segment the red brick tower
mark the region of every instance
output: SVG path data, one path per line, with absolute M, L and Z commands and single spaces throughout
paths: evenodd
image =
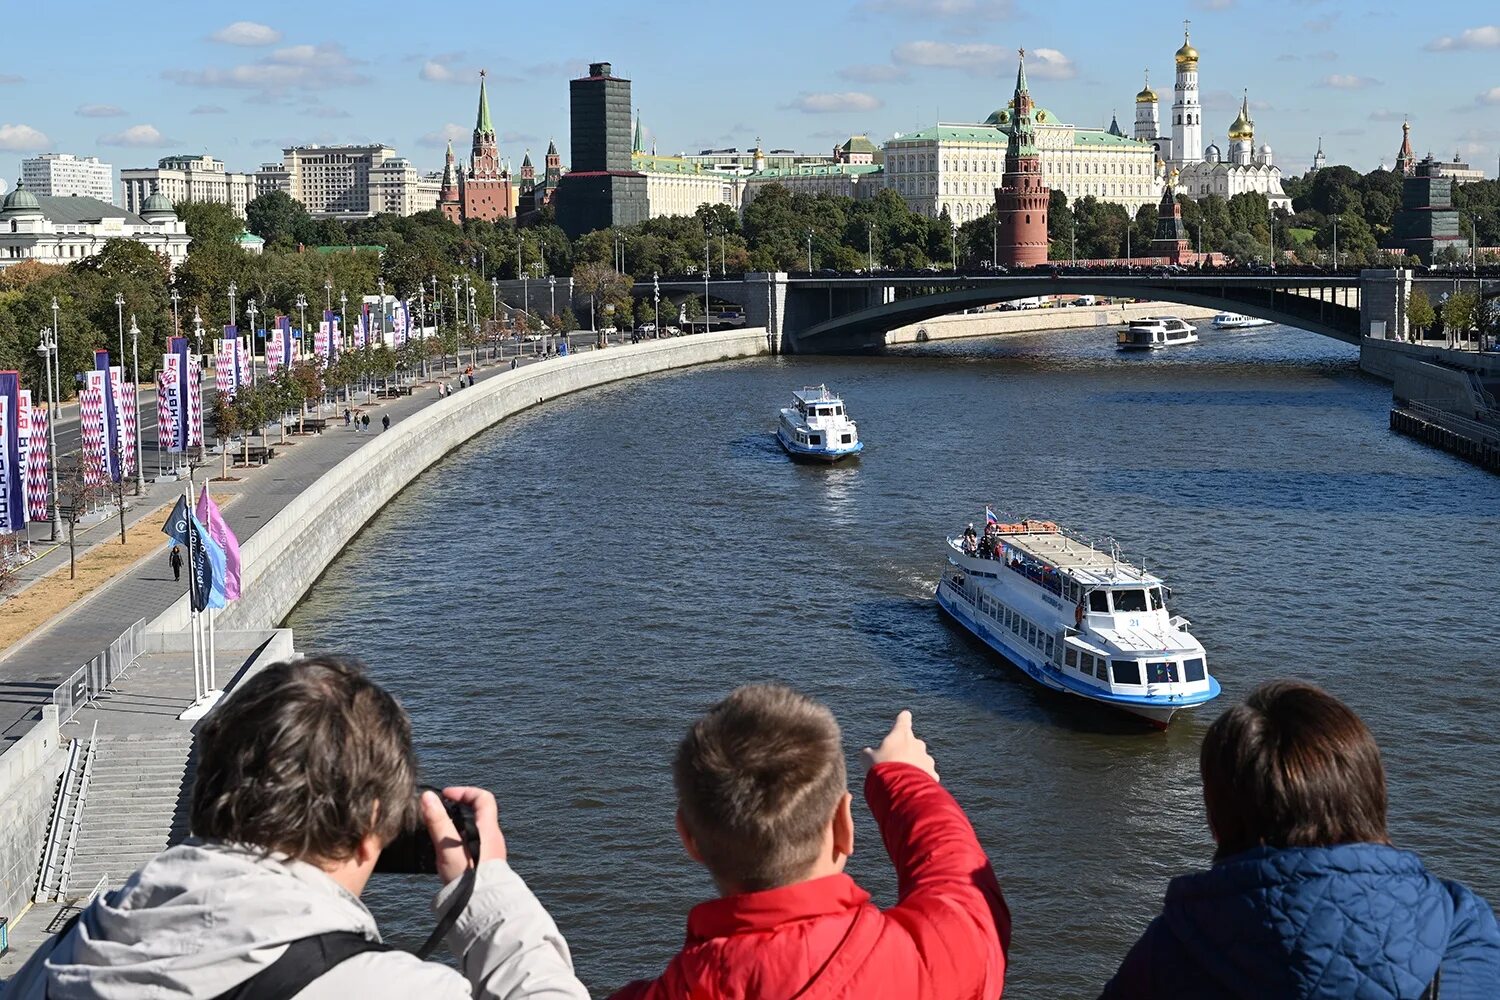
M 1394 172 L 1404 176 L 1414 176 L 1416 164 L 1410 141 L 1410 121 L 1403 121 L 1403 140 L 1395 162 Z
M 445 164 L 439 198 L 439 208 L 448 220 L 456 224 L 462 224 L 462 207 L 459 176 L 452 147 L 452 143 L 449 139 L 445 160 Z
M 485 71 L 481 70 L 478 112 L 472 141 L 470 166 L 460 181 L 462 212 L 462 218 L 491 221 L 512 216 L 511 180 L 508 173 L 501 169 L 495 132 L 492 122 L 487 97 Z
M 998 243 L 998 263 L 1013 267 L 1028 267 L 1046 263 L 1049 253 L 1047 215 L 1050 203 L 1050 191 L 1042 181 L 1032 113 L 1033 107 L 1024 71 L 1024 50 L 1022 48 L 1014 98 L 1014 113 L 1009 134 L 1002 185 L 995 193 L 999 224 Z

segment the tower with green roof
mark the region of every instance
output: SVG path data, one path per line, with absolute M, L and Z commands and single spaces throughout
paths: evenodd
M 998 263 L 1011 267 L 1027 267 L 1045 263 L 1048 257 L 1047 215 L 1051 192 L 1042 181 L 1040 157 L 1036 141 L 1034 106 L 1027 83 L 1022 48 L 1012 105 L 1014 115 L 1008 137 L 1002 186 L 995 192 L 999 230 L 997 237 Z

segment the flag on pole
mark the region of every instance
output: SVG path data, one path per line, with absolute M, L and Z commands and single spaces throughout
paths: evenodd
M 211 498 L 206 485 L 200 493 L 196 508 L 196 517 L 207 529 L 209 536 L 221 549 L 224 555 L 223 591 L 227 602 L 240 597 L 240 573 L 241 567 L 239 546 L 236 536 L 226 523 L 218 506 Z
M 225 554 L 189 509 L 185 496 L 179 498 L 162 529 L 173 542 L 187 547 L 190 570 L 190 606 L 194 612 L 225 607 L 227 603 L 224 590 L 225 570 Z
M 16 532 L 25 528 L 27 509 L 21 455 L 20 436 L 19 377 L 16 371 L 0 372 L 0 528 L 7 532 Z
M 986 505 L 985 512 L 986 524 L 994 524 L 998 523 L 998 518 L 992 510 Z

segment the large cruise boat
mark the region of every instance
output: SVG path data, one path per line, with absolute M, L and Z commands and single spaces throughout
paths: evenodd
M 950 616 L 1040 685 L 1140 716 L 1158 728 L 1165 728 L 1176 712 L 1203 704 L 1220 695 L 1220 683 L 1208 673 L 1204 648 L 1188 630 L 1190 622 L 1166 609 L 1170 591 L 1158 577 L 1120 560 L 1117 549 L 1106 551 L 1046 520 L 999 523 L 987 509 L 985 531 L 976 533 L 972 524 L 962 534 L 948 538 L 946 560 L 936 594 L 937 604 Z
M 1260 318 L 1229 312 L 1223 312 L 1215 316 L 1212 321 L 1213 328 L 1217 330 L 1230 330 L 1254 328 L 1272 325 L 1271 321 Z
M 1117 337 L 1117 349 L 1122 350 L 1152 350 L 1198 342 L 1196 328 L 1175 316 L 1159 316 L 1130 321 L 1126 329 L 1119 331 Z
M 861 452 L 864 444 L 859 441 L 855 422 L 848 417 L 843 400 L 823 385 L 805 387 L 793 393 L 793 405 L 780 410 L 777 439 L 792 458 L 816 461 L 833 462 Z

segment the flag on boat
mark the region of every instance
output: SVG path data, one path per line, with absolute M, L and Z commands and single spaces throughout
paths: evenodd
M 196 517 L 207 529 L 209 536 L 223 550 L 224 558 L 223 591 L 226 600 L 238 600 L 240 593 L 241 560 L 237 538 L 226 523 L 218 506 L 211 498 L 205 487 L 200 493 L 196 508 Z
M 999 520 L 990 507 L 986 506 L 985 513 L 986 524 L 996 524 Z

